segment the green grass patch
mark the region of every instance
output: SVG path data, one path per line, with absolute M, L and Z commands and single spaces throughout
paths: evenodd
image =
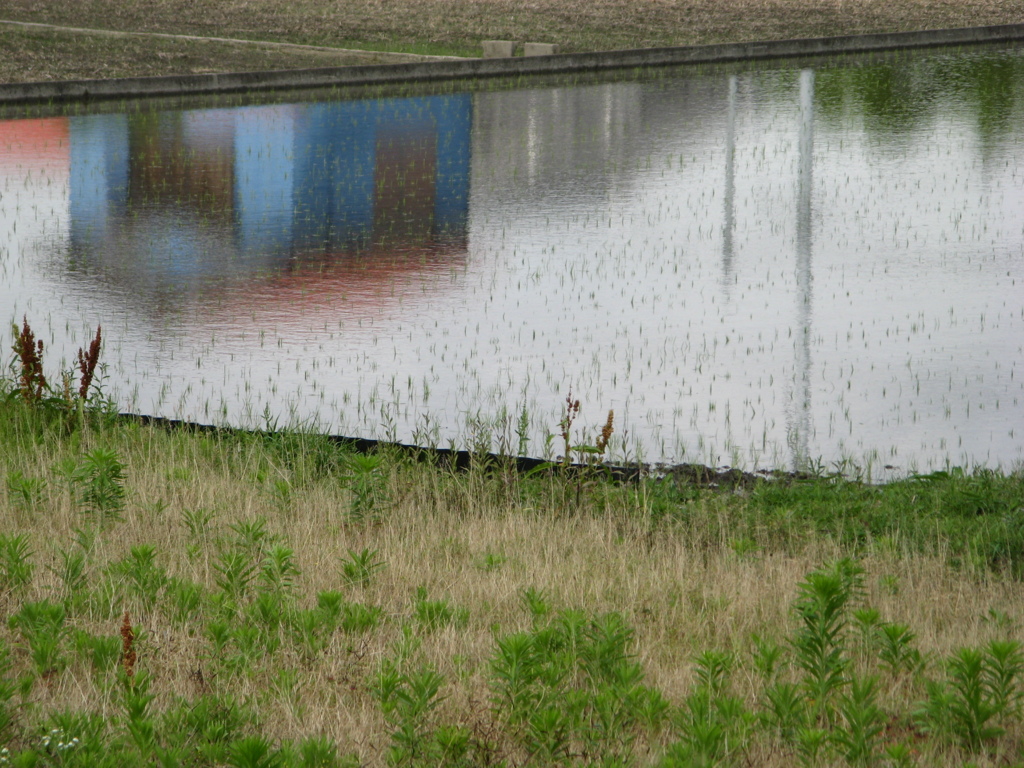
M 423 766 L 962 765 L 1019 765 L 1024 699 L 1020 565 L 1021 476 L 945 471 L 876 487 L 838 477 L 766 481 L 715 490 L 670 478 L 617 482 L 595 465 L 584 475 L 557 467 L 525 477 L 503 462 L 479 461 L 462 471 L 391 449 L 360 455 L 320 434 L 172 429 L 120 418 L 96 390 L 42 386 L 32 370 L 16 370 L 0 384 L 0 611 L 0 762 L 14 766 Z

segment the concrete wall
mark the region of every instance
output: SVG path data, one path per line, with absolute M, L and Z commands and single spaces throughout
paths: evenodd
M 502 77 L 644 67 L 856 53 L 906 48 L 995 43 L 1024 40 L 1024 24 L 898 33 L 886 33 L 838 37 L 569 54 L 517 58 L 483 59 L 282 71 L 10 84 L 0 85 L 0 104 L 73 101 L 116 98 L 147 97 L 380 84 L 466 78 Z

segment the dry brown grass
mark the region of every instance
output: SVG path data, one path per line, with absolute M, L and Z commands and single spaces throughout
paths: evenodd
M 153 38 L 96 36 L 0 25 L 0 82 L 36 81 L 156 76 L 170 74 L 199 74 L 212 72 L 245 71 L 393 63 L 402 59 L 402 55 L 275 49 L 252 45 Z
M 164 32 L 412 52 L 478 56 L 480 39 L 553 42 L 567 51 L 596 50 L 835 35 L 1024 22 L 1024 4 L 1019 0 L 768 0 L 753 3 L 733 0 L 531 0 L 525 3 L 511 0 L 256 0 L 159 0 L 153 3 L 136 0 L 6 0 L 0 18 L 114 30 Z M 141 74 L 254 68 L 208 49 L 206 65 L 185 59 L 160 62 L 144 55 Z M 104 43 L 95 55 L 109 59 L 108 72 L 129 72 L 116 44 Z M 70 65 L 63 67 L 44 55 L 42 80 L 69 76 Z M 308 67 L 301 55 L 291 60 L 284 54 L 266 58 L 268 67 Z M 0 30 L 0 39 L 8 37 L 7 52 L 30 47 L 26 39 L 12 39 L 12 32 Z M 61 41 L 62 55 L 69 62 L 76 61 L 75 44 Z M 0 73 L 8 79 L 20 79 L 9 66 Z M 92 65 L 102 73 L 103 62 Z M 53 67 L 53 75 L 44 73 L 47 66 Z
M 165 31 L 311 42 L 358 40 L 398 45 L 420 43 L 473 48 L 484 38 L 548 40 L 573 50 L 764 39 L 1021 22 L 1024 8 L 1019 0 L 768 0 L 757 2 L 726 0 L 605 0 L 582 2 L 578 0 L 410 0 L 299 0 L 293 3 L 282 0 L 162 0 L 154 3 L 90 0 L 69 3 L 52 0 L 8 0 L 6 16 L 23 20 L 123 29 Z
M 167 573 L 198 583 L 213 592 L 218 542 L 230 538 L 229 524 L 265 518 L 277 540 L 293 549 L 302 574 L 297 587 L 299 603 L 309 607 L 318 591 L 339 590 L 350 600 L 382 607 L 385 619 L 364 635 L 334 634 L 326 651 L 310 659 L 288 644 L 272 660 L 259 660 L 249 673 L 230 675 L 217 665 L 202 626 L 176 627 L 159 608 L 149 612 L 133 598 L 120 598 L 110 611 L 75 617 L 72 625 L 96 634 L 116 635 L 125 608 L 142 634 L 137 645 L 140 667 L 152 674 L 158 709 L 176 697 L 223 691 L 252 701 L 266 733 L 280 739 L 323 733 L 370 765 L 383 765 L 388 741 L 384 720 L 367 687 L 382 659 L 394 657 L 406 625 L 423 641 L 410 663 L 432 663 L 446 679 L 441 717 L 483 734 L 494 726 L 488 711 L 487 665 L 497 634 L 530 629 L 532 619 L 521 603 L 525 588 L 543 589 L 554 609 L 577 608 L 592 615 L 619 611 L 636 631 L 635 651 L 651 683 L 678 704 L 693 685 L 693 657 L 706 649 L 734 650 L 741 662 L 735 678 L 737 693 L 755 707 L 761 686 L 749 663 L 752 633 L 783 641 L 793 627 L 791 608 L 798 584 L 810 570 L 843 554 L 827 542 L 813 541 L 795 550 L 769 549 L 738 556 L 726 543 L 652 522 L 642 495 L 605 489 L 588 499 L 582 511 L 568 509 L 557 481 L 547 491 L 521 497 L 517 479 L 476 473 L 453 475 L 419 465 L 402 465 L 387 474 L 386 502 L 375 519 L 356 523 L 349 518 L 351 497 L 335 473 L 314 477 L 254 444 L 226 444 L 143 429 L 117 433 L 112 444 L 127 460 L 129 502 L 123 518 L 99 536 L 89 569 L 92 581 L 139 544 L 154 544 Z M 991 574 L 950 571 L 942 557 L 899 556 L 881 545 L 863 559 L 869 602 L 888 620 L 907 623 L 919 634 L 918 648 L 934 659 L 963 646 L 978 646 L 1009 631 L 985 619 L 990 610 L 1015 615 L 1024 601 L 1024 585 Z M 15 463 L 26 476 L 52 478 L 48 493 L 38 509 L 26 511 L 7 497 L 0 501 L 0 531 L 32 535 L 37 575 L 26 594 L 1 598 L 7 616 L 24 600 L 57 599 L 56 550 L 69 545 L 84 519 L 72 495 L 52 480 L 55 463 L 93 447 L 89 438 L 79 445 L 47 443 Z M 83 663 L 75 662 L 32 694 L 40 708 L 71 706 L 109 713 L 115 709 L 112 691 L 97 685 Z M 413 603 L 417 587 L 468 612 L 467 621 L 427 633 L 414 622 Z M 386 568 L 365 587 L 344 584 L 339 559 L 363 548 L 378 550 Z M 922 690 L 900 678 L 883 687 L 883 704 L 895 712 L 906 712 Z M 216 512 L 209 540 L 194 540 L 184 524 L 183 511 L 202 508 Z M 782 766 L 792 757 L 767 747 L 753 755 L 759 765 Z M 287 502 L 274 496 L 272 483 L 279 478 L 293 483 Z M 279 684 L 280 669 L 292 670 L 297 684 L 291 693 Z M 0 637 L 16 645 L 16 635 L 4 622 Z M 1004 754 L 978 760 L 978 765 L 998 765 Z

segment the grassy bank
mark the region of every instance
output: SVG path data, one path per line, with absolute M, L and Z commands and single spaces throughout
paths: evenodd
M 832 477 L 719 490 L 668 479 L 621 484 L 557 471 L 525 477 L 490 461 L 463 473 L 396 452 L 356 455 L 317 435 L 173 431 L 126 421 L 79 402 L 73 380 L 58 392 L 33 385 L 23 374 L 5 383 L 0 401 L 0 612 L 0 765 L 456 766 L 585 765 L 1018 765 L 1023 743 L 1024 658 L 1021 654 L 1024 477 L 950 472 L 874 488 Z
M 374 54 L 285 50 L 242 44 L 134 37 L 115 37 L 0 26 L 0 82 L 62 80 L 205 73 L 394 63 L 395 57 Z
M 852 3 L 841 0 L 774 0 L 758 3 L 712 0 L 681 2 L 606 0 L 599 2 L 545 0 L 524 4 L 501 0 L 418 0 L 404 3 L 357 0 L 342 3 L 274 0 L 240 3 L 233 0 L 165 0 L 143 3 L 136 0 L 82 0 L 72 3 L 49 0 L 8 0 L 0 14 L 4 19 L 100 29 L 175 33 L 426 54 L 479 56 L 481 39 L 501 39 L 558 43 L 567 52 L 752 40 L 763 40 L 1010 23 L 1022 21 L 1020 0 L 868 0 Z M 311 66 L 305 54 L 227 51 L 214 46 L 162 43 L 156 49 L 164 58 L 144 53 L 136 64 L 132 57 L 120 55 L 118 42 L 75 43 L 56 33 L 27 34 L 0 26 L 0 48 L 11 61 L 0 67 L 0 77 L 8 81 L 104 76 L 122 76 Z M 110 61 L 98 64 L 97 55 Z

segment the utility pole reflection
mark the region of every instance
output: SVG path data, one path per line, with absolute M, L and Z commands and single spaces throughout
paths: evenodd
M 724 217 L 722 275 L 724 292 L 727 300 L 734 279 L 733 275 L 735 216 L 735 129 L 738 82 L 736 75 L 731 75 L 728 80 L 728 102 L 725 167 Z
M 812 277 L 811 268 L 812 244 L 812 211 L 815 72 L 811 69 L 801 70 L 799 81 L 799 114 L 800 118 L 797 205 L 796 250 L 796 286 L 797 308 L 794 365 L 794 385 L 789 430 L 792 452 L 792 467 L 793 471 L 805 468 L 807 462 L 811 429 L 810 345 L 812 312 Z

